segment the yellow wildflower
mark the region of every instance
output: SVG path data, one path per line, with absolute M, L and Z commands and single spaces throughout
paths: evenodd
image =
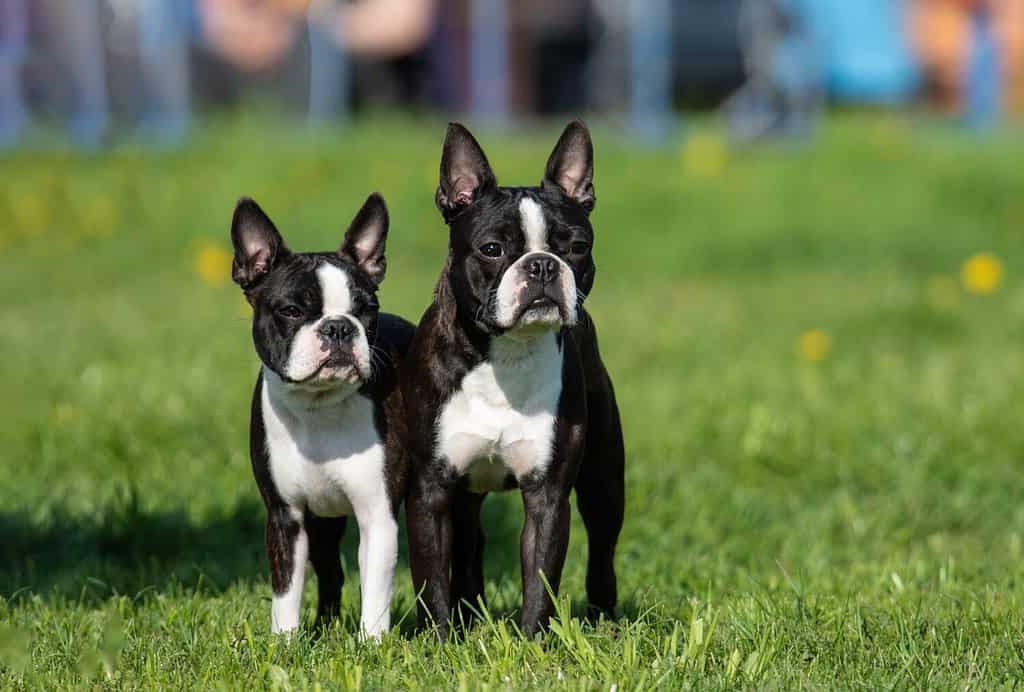
M 803 359 L 812 362 L 820 362 L 829 357 L 832 349 L 832 339 L 829 333 L 821 329 L 812 329 L 803 333 L 798 337 L 797 344 L 797 348 L 800 355 Z
M 194 270 L 201 280 L 209 286 L 220 286 L 225 284 L 230 280 L 233 255 L 219 244 L 207 240 L 199 243 L 194 258 Z
M 961 269 L 961 279 L 965 289 L 969 292 L 981 295 L 993 294 L 1002 284 L 1004 273 L 1004 267 L 1002 261 L 992 253 L 983 252 L 973 255 L 964 262 Z
M 689 176 L 696 179 L 709 179 L 719 177 L 724 171 L 728 161 L 728 150 L 722 138 L 716 135 L 708 133 L 701 133 L 689 137 L 682 150 L 682 160 L 685 173 Z

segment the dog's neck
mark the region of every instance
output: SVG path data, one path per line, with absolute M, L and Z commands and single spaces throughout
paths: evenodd
M 348 406 L 360 387 L 360 383 L 343 381 L 333 382 L 328 386 L 318 386 L 287 382 L 270 369 L 263 366 L 263 379 L 271 402 L 296 419 L 326 413 L 335 414 Z
M 491 339 L 489 353 L 489 361 L 496 363 L 514 364 L 527 361 L 550 348 L 553 341 L 556 348 L 560 350 L 561 346 L 558 330 L 546 329 L 540 329 L 527 327 L 507 332 Z

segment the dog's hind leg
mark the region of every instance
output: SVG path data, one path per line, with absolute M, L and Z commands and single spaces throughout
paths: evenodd
M 617 600 L 617 583 L 614 565 L 615 549 L 624 518 L 625 491 L 623 437 L 619 415 L 611 383 L 605 374 L 607 387 L 588 393 L 588 430 L 586 448 L 576 481 L 577 503 L 588 534 L 588 561 L 586 585 L 591 617 L 602 614 L 613 618 Z
M 458 489 L 453 500 L 452 508 L 453 528 L 451 582 L 452 600 L 453 607 L 459 608 L 459 616 L 464 623 L 469 624 L 473 617 L 472 608 L 478 608 L 484 593 L 483 568 L 483 555 L 485 538 L 480 516 L 482 503 L 486 495 L 472 493 L 463 489 Z M 462 604 L 468 604 L 468 608 Z
M 346 524 L 346 517 L 322 518 L 307 511 L 305 525 L 309 541 L 309 551 L 310 561 L 317 577 L 318 593 L 317 622 L 322 624 L 339 615 L 344 576 L 340 560 L 340 545 Z

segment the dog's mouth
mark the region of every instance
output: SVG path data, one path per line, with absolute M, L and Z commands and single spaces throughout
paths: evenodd
M 358 366 L 352 357 L 338 353 L 332 353 L 320 363 L 316 369 L 308 376 L 299 382 L 299 384 L 329 386 L 340 382 L 357 383 L 365 381 L 364 374 Z
M 489 309 L 494 325 L 503 332 L 516 331 L 526 328 L 531 332 L 558 330 L 564 327 L 572 327 L 575 322 L 575 306 L 572 300 L 571 291 L 567 291 L 562 282 L 541 284 L 524 279 L 515 278 L 502 281 L 497 290 L 493 292 Z
M 566 321 L 566 312 L 561 300 L 548 289 L 531 298 L 527 297 L 522 304 L 516 323 L 516 327 L 535 327 L 547 329 L 559 327 Z
M 527 305 L 524 312 L 527 312 L 532 310 L 547 309 L 553 308 L 558 310 L 559 304 L 553 299 L 545 294 L 536 298 Z

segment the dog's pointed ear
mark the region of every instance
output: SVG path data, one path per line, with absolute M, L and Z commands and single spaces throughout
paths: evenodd
M 593 146 L 589 132 L 583 121 L 575 120 L 566 127 L 548 160 L 544 177 L 544 185 L 553 185 L 558 187 L 569 197 L 577 202 L 589 212 L 595 207 L 596 197 L 593 185 L 594 165 Z
M 450 123 L 446 134 L 440 167 L 440 181 L 436 196 L 436 204 L 447 222 L 478 198 L 479 194 L 489 188 L 497 185 L 497 181 L 483 151 L 471 133 L 459 123 Z
M 380 194 L 372 193 L 356 215 L 345 234 L 339 253 L 343 257 L 353 262 L 368 275 L 375 285 L 379 285 L 384 277 L 386 269 L 385 247 L 389 224 L 388 211 L 384 200 Z
M 234 252 L 232 268 L 232 279 L 244 290 L 248 290 L 256 285 L 288 251 L 280 234 L 273 223 L 255 201 L 247 197 L 243 197 L 237 202 L 232 219 L 231 235 Z

